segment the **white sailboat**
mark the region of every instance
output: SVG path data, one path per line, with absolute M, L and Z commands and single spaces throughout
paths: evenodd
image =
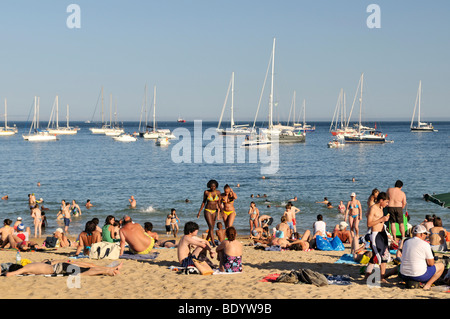
M 362 73 L 360 80 L 358 90 L 360 87 L 360 99 L 359 97 L 360 104 L 359 121 L 356 132 L 349 133 L 345 133 L 344 136 L 345 143 L 386 143 L 386 135 L 378 131 L 374 128 L 365 127 L 361 124 L 363 93 L 364 73 Z M 356 97 L 359 90 L 356 91 L 354 102 L 356 99 Z M 348 122 L 346 126 L 349 127 Z M 354 104 L 353 102 L 352 111 Z M 350 120 L 350 115 L 348 120 Z
M 157 129 L 156 116 L 156 86 L 154 86 L 153 105 L 153 126 L 151 131 L 148 131 L 143 134 L 144 139 L 157 139 L 160 137 L 165 137 L 168 139 L 172 139 L 176 138 L 174 134 L 168 129 Z
M 5 115 L 4 127 L 0 127 L 0 136 L 10 136 L 15 135 L 18 131 L 18 130 L 15 124 L 14 127 L 9 127 L 7 123 L 7 99 L 5 98 Z
M 274 75 L 275 53 L 275 46 L 276 40 L 274 37 L 271 59 L 271 89 L 269 97 L 269 119 L 268 128 L 262 129 L 263 133 L 270 139 L 278 139 L 279 143 L 292 143 L 305 142 L 305 134 L 297 130 L 290 129 L 286 129 L 274 127 L 273 120 L 274 93 Z
M 31 141 L 52 141 L 57 140 L 57 138 L 55 134 L 50 134 L 47 130 L 43 130 L 39 129 L 39 100 L 40 99 L 35 96 L 34 105 L 34 117 L 28 135 L 23 135 L 24 140 Z
M 352 114 L 347 118 L 346 111 L 346 95 L 342 88 L 341 90 L 336 104 L 335 110 L 331 124 L 329 130 L 333 136 L 336 136 L 353 133 L 357 133 L 355 129 L 351 127 L 348 127 L 348 120 Z
M 298 130 L 304 133 L 307 132 L 315 132 L 316 127 L 308 124 L 306 122 L 306 101 L 304 98 L 303 103 L 303 123 L 295 123 L 294 121 L 294 127 L 298 128 Z M 295 108 L 294 109 L 295 111 Z
M 117 123 L 117 103 L 116 101 L 115 107 L 114 118 L 115 116 L 114 126 L 112 123 L 112 94 L 110 94 L 110 123 L 109 127 L 104 129 L 104 134 L 107 136 L 118 136 L 124 133 L 125 133 L 124 129 L 119 127 Z
M 103 87 L 102 85 L 101 92 L 101 119 L 102 125 L 100 128 L 96 127 L 89 128 L 92 134 L 105 134 L 105 130 L 111 127 L 104 122 L 104 104 Z
M 419 87 L 417 93 L 415 105 L 411 122 L 410 128 L 411 132 L 438 132 L 434 128 L 432 124 L 433 123 L 429 123 L 421 122 L 421 102 L 422 88 L 422 84 L 420 80 L 419 85 Z M 417 107 L 418 107 L 418 112 L 417 125 L 414 125 L 414 120 Z
M 234 121 L 234 72 L 232 72 L 232 75 L 225 100 L 222 110 L 217 129 L 217 133 L 224 135 L 247 135 L 251 133 L 251 131 L 248 127 L 247 128 L 248 124 L 242 125 L 236 125 Z M 230 90 L 231 86 L 231 110 L 230 123 L 230 127 L 225 129 L 221 128 L 221 124 L 224 112 L 227 102 Z
M 49 122 L 47 128 L 47 129 L 50 134 L 65 135 L 73 135 L 77 134 L 78 130 L 78 128 L 70 127 L 69 124 L 69 105 L 67 105 L 67 112 L 66 117 L 67 123 L 66 127 L 60 127 L 59 124 L 59 101 L 58 96 L 56 96 L 54 104 L 52 110 Z M 53 113 L 55 110 L 55 117 L 54 119 Z

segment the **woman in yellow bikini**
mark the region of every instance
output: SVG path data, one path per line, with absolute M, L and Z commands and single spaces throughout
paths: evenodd
M 218 186 L 218 182 L 215 180 L 210 180 L 207 184 L 208 189 L 204 193 L 202 204 L 197 215 L 198 219 L 202 211 L 204 208 L 204 214 L 208 227 L 208 235 L 206 240 L 211 240 L 212 247 L 215 247 L 214 236 L 214 228 L 217 217 L 220 210 L 220 206 L 221 194 L 219 190 L 217 190 Z
M 225 228 L 227 228 L 232 227 L 236 216 L 235 208 L 234 207 L 234 202 L 236 198 L 237 200 L 237 196 L 228 184 L 224 186 L 224 192 L 225 193 L 221 194 L 222 199 L 221 200 L 222 204 L 223 220 L 224 218 Z

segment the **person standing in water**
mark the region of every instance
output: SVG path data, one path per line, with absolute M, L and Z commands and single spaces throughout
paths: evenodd
M 236 212 L 234 206 L 234 202 L 236 198 L 237 200 L 237 196 L 228 184 L 224 186 L 224 193 L 220 196 L 222 196 L 222 206 L 223 218 L 225 225 L 226 229 L 232 226 L 233 226 L 234 221 L 236 216 Z
M 208 234 L 206 240 L 211 240 L 212 246 L 215 247 L 214 236 L 214 228 L 216 219 L 220 209 L 221 194 L 218 189 L 218 182 L 215 180 L 210 180 L 207 184 L 208 190 L 204 190 L 203 200 L 201 206 L 197 215 L 197 218 L 199 218 L 202 210 L 204 209 L 204 215 L 206 222 L 208 226 Z
M 130 206 L 132 208 L 136 208 L 136 204 L 137 204 L 135 199 L 133 195 L 132 194 L 129 200 Z
M 81 211 L 80 207 L 76 202 L 75 200 L 72 200 L 71 211 L 73 215 L 74 216 L 76 217 L 81 216 Z

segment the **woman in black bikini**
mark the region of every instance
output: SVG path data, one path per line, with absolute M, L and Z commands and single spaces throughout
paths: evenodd
M 202 204 L 197 215 L 198 219 L 202 211 L 204 208 L 204 214 L 208 227 L 208 235 L 206 240 L 211 240 L 212 247 L 215 247 L 214 238 L 214 227 L 218 212 L 220 211 L 221 192 L 217 190 L 218 186 L 218 182 L 215 180 L 210 180 L 207 184 L 208 190 L 205 190 L 204 193 Z

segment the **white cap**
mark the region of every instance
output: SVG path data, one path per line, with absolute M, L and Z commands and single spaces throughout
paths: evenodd
M 351 193 L 351 197 L 356 197 L 356 195 L 353 191 L 353 193 Z
M 429 231 L 427 231 L 426 227 L 422 225 L 417 225 L 413 230 L 413 234 L 420 234 L 424 233 L 429 234 Z
M 339 225 L 339 227 L 341 230 L 345 229 L 348 225 L 345 221 L 341 221 Z
M 18 217 L 17 220 L 22 220 L 22 218 L 20 217 Z

